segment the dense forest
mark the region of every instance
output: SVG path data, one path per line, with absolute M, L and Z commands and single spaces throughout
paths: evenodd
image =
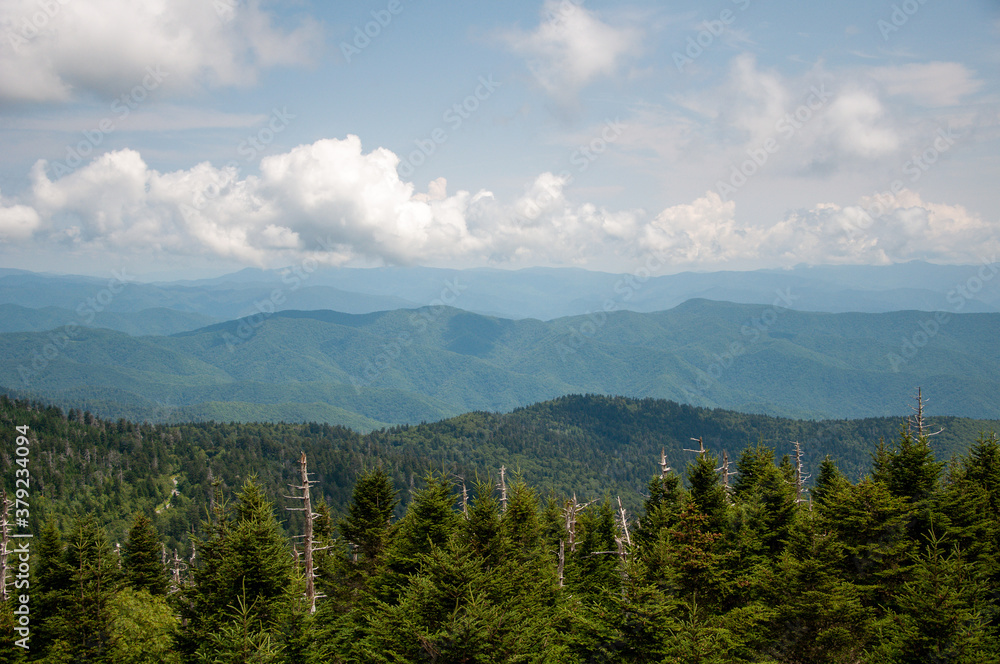
M 299 439 L 313 475 L 297 482 L 299 455 L 266 427 L 251 434 L 247 424 L 156 428 L 95 420 L 91 415 L 2 400 L 3 427 L 30 426 L 32 479 L 31 520 L 35 525 L 30 570 L 30 650 L 16 647 L 19 600 L 10 586 L 3 607 L 1 661 L 100 662 L 994 662 L 1000 655 L 996 624 L 1000 596 L 1000 445 L 994 435 L 981 435 L 947 464 L 937 458 L 939 432 L 919 416 L 874 450 L 864 476 L 848 478 L 830 456 L 820 461 L 812 479 L 804 463 L 764 443 L 750 443 L 733 455 L 712 446 L 710 438 L 688 443 L 687 462 L 676 469 L 654 463 L 636 509 L 613 493 L 588 497 L 529 484 L 515 473 L 463 478 L 473 467 L 440 469 L 399 447 L 333 427 L 300 424 Z M 287 509 L 300 507 L 307 487 L 314 496 L 309 518 Z M 256 475 L 252 460 L 283 455 L 283 464 L 263 464 Z M 18 466 L 5 447 L 4 473 L 13 477 Z M 170 532 L 170 514 L 178 514 L 188 532 Z M 330 499 L 343 500 L 343 509 L 330 510 Z M 208 494 L 184 493 L 195 484 Z

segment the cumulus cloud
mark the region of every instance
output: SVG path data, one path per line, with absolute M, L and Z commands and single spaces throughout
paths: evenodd
M 0 6 L 0 23 L 8 27 L 0 44 L 0 101 L 65 102 L 86 91 L 115 97 L 141 83 L 149 67 L 166 73 L 162 88 L 188 92 L 203 87 L 253 84 L 261 69 L 278 65 L 296 65 L 308 62 L 321 35 L 318 25 L 309 19 L 290 31 L 278 28 L 258 0 L 243 4 L 197 0 L 173 0 L 169 2 L 132 2 L 128 0 L 79 0 L 39 3 L 34 0 L 9 0 Z M 43 3 L 51 10 L 43 11 Z
M 595 13 L 570 0 L 546 0 L 541 11 L 542 21 L 533 32 L 514 31 L 504 35 L 512 51 L 525 57 L 538 82 L 547 93 L 562 103 L 570 102 L 579 90 L 597 78 L 614 75 L 626 57 L 637 50 L 641 37 L 640 31 L 629 27 L 614 27 L 601 21 Z
M 3 197 L 0 194 L 0 240 L 7 241 L 29 239 L 40 224 L 40 219 L 36 210 L 27 206 L 14 204 L 5 205 Z
M 200 163 L 188 169 L 162 173 L 150 168 L 136 150 L 110 151 L 62 178 L 51 179 L 42 160 L 32 169 L 30 189 L 17 199 L 0 198 L 0 236 L 10 242 L 123 254 L 152 252 L 164 255 L 217 257 L 260 266 L 278 266 L 310 256 L 330 266 L 349 263 L 483 265 L 578 265 L 600 269 L 625 269 L 653 251 L 677 269 L 726 266 L 746 268 L 805 263 L 880 263 L 920 259 L 944 262 L 975 262 L 978 253 L 1000 250 L 996 222 L 989 222 L 959 206 L 923 201 L 917 193 L 906 190 L 890 199 L 864 199 L 847 206 L 825 203 L 791 212 L 769 223 L 752 225 L 740 221 L 736 205 L 713 192 L 651 215 L 641 210 L 609 210 L 590 203 L 573 201 L 567 190 L 571 176 L 541 173 L 514 200 L 500 201 L 489 191 L 449 193 L 445 178 L 433 180 L 425 193 L 398 177 L 399 156 L 381 147 L 365 153 L 357 136 L 326 139 L 261 159 L 258 175 L 241 176 L 237 168 Z

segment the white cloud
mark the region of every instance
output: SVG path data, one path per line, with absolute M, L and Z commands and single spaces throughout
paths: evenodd
M 988 222 L 959 206 L 924 202 L 917 193 L 904 189 L 899 195 L 881 205 L 872 199 L 864 198 L 856 205 L 841 207 L 834 204 L 817 204 L 812 209 L 792 211 L 781 220 L 769 226 L 748 226 L 737 223 L 734 203 L 724 201 L 712 191 L 690 204 L 674 206 L 663 211 L 647 226 L 640 241 L 641 247 L 667 255 L 675 265 L 704 266 L 731 264 L 744 268 L 799 264 L 881 264 L 919 259 L 947 263 L 979 262 L 983 255 L 995 255 L 1000 248 L 999 224 Z
M 32 188 L 16 201 L 0 199 L 0 235 L 21 245 L 58 246 L 124 255 L 142 253 L 178 256 L 210 256 L 263 266 L 287 264 L 308 255 L 327 264 L 355 263 L 481 265 L 580 265 L 598 269 L 625 269 L 650 252 L 658 252 L 674 268 L 748 268 L 805 263 L 882 263 L 919 259 L 943 262 L 976 262 L 979 253 L 1000 250 L 998 226 L 956 205 L 924 202 L 917 193 L 905 191 L 879 210 L 867 198 L 847 207 L 826 203 L 791 212 L 770 223 L 750 225 L 738 219 L 736 204 L 711 191 L 691 202 L 668 207 L 651 219 L 641 210 L 611 210 L 572 201 L 565 191 L 570 177 L 542 172 L 518 198 L 505 204 L 487 191 L 449 193 L 444 178 L 434 179 L 425 193 L 397 176 L 398 156 L 382 147 L 365 153 L 356 135 L 340 140 L 326 139 L 262 159 L 259 176 L 240 177 L 236 168 L 218 169 L 207 163 L 164 174 L 149 168 L 137 151 L 108 152 L 67 176 L 51 181 L 42 160 L 31 170 Z
M 892 154 L 900 147 L 900 140 L 887 116 L 885 109 L 879 99 L 869 92 L 855 88 L 848 88 L 839 92 L 824 115 L 824 121 L 826 138 L 838 154 L 848 156 L 855 156 L 867 159 L 874 159 Z
M 17 204 L 5 205 L 2 194 L 0 197 L 0 240 L 4 241 L 29 239 L 41 223 L 36 210 L 31 207 Z
M 974 74 L 961 63 L 953 62 L 930 62 L 928 63 L 914 63 L 898 66 L 873 67 L 866 71 L 871 77 L 882 84 L 889 95 L 907 97 L 919 105 L 930 107 L 954 106 L 962 102 L 962 98 L 979 90 L 983 86 L 983 81 L 976 79 Z
M 569 0 L 546 0 L 542 9 L 542 21 L 535 31 L 528 33 L 519 30 L 506 34 L 506 41 L 514 52 L 527 58 L 529 66 L 543 89 L 561 103 L 571 102 L 579 90 L 595 79 L 614 75 L 627 55 L 636 52 L 641 38 L 640 30 L 628 27 L 617 28 L 601 21 L 596 14 Z
M 259 0 L 237 6 L 230 12 L 216 11 L 229 5 L 201 0 L 156 0 L 144 3 L 127 0 L 77 0 L 47 3 L 54 9 L 50 18 L 35 0 L 7 0 L 0 9 L 0 22 L 13 26 L 0 43 L 0 101 L 68 101 L 85 91 L 116 97 L 141 84 L 149 67 L 166 73 L 162 88 L 186 93 L 204 86 L 251 85 L 262 68 L 307 63 L 321 33 L 316 23 L 307 20 L 289 32 L 276 28 Z

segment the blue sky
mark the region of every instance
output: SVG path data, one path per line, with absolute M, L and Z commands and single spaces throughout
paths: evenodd
M 408 0 L 337 3 L 180 0 L 140 3 L 110 0 L 3 0 L 0 14 L 0 266 L 94 274 L 125 268 L 138 275 L 213 275 L 247 266 L 278 267 L 311 258 L 329 265 L 570 266 L 625 272 L 657 255 L 668 272 L 820 264 L 881 264 L 919 259 L 943 263 L 995 262 L 1000 236 L 997 178 L 1000 174 L 1000 2 L 883 2 L 800 3 L 720 0 L 708 3 L 588 2 L 422 3 Z

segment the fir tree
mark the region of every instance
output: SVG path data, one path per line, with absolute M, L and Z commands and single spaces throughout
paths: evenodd
M 690 495 L 699 511 L 708 517 L 706 524 L 710 532 L 721 533 L 724 527 L 727 498 L 716 469 L 717 459 L 710 453 L 699 454 L 697 459 L 689 464 L 687 472 L 687 477 L 690 488 Z
M 157 534 L 149 518 L 141 512 L 136 512 L 123 549 L 122 566 L 125 583 L 135 590 L 144 590 L 153 595 L 163 596 L 167 594 L 168 580 L 161 559 L 161 545 Z
M 337 524 L 341 536 L 355 547 L 358 555 L 358 566 L 363 575 L 367 577 L 373 575 L 383 561 L 391 527 L 391 519 L 398 501 L 397 494 L 392 485 L 391 479 L 380 466 L 362 473 L 355 484 L 347 516 Z

